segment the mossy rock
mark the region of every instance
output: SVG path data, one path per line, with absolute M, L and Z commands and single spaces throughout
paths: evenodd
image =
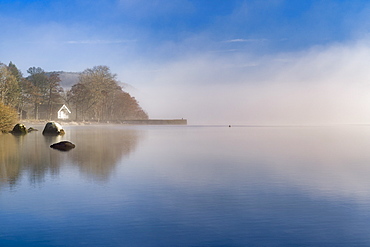
M 64 135 L 65 133 L 65 132 L 61 125 L 55 122 L 48 122 L 45 126 L 43 131 L 42 134 L 45 135 Z
M 13 134 L 20 135 L 24 135 L 28 133 L 26 126 L 23 124 L 18 124 L 20 123 L 16 124 L 11 132 Z

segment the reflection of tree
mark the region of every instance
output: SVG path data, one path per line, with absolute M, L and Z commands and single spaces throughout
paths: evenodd
M 0 142 L 1 150 L 0 154 L 1 162 L 0 176 L 3 182 L 6 181 L 10 184 L 14 184 L 20 176 L 22 171 L 26 171 L 28 174 L 32 182 L 43 181 L 45 174 L 49 172 L 53 174 L 58 174 L 60 163 L 60 159 L 52 154 L 48 149 L 49 144 L 42 141 L 43 136 L 38 133 L 31 133 L 23 136 L 16 136 L 9 134 L 0 136 Z
M 57 175 L 59 174 L 59 169 L 62 164 L 62 157 L 54 153 L 52 153 L 49 147 L 51 143 L 55 142 L 60 140 L 60 136 L 52 137 L 42 135 L 39 131 L 38 133 L 32 133 L 24 137 L 27 138 L 27 143 L 25 142 L 22 148 L 22 155 L 21 153 L 23 159 L 22 164 L 26 165 L 29 176 L 32 183 L 38 182 L 42 182 L 46 174 Z
M 0 137 L 0 184 L 7 183 L 12 184 L 16 181 L 20 174 L 20 162 L 18 154 L 16 138 L 22 138 L 22 136 L 16 137 L 9 134 L 1 134 Z
M 58 175 L 62 165 L 72 163 L 78 165 L 82 173 L 95 179 L 106 180 L 122 157 L 127 155 L 134 150 L 138 142 L 139 134 L 136 130 L 122 128 L 122 126 L 77 126 L 69 128 L 65 136 L 44 136 L 37 132 L 33 132 L 23 136 L 14 136 L 10 134 L 4 134 L 0 135 L 0 185 L 4 183 L 13 184 L 21 177 L 22 173 L 26 173 L 32 183 L 43 182 L 46 174 Z M 61 152 L 50 148 L 50 144 L 67 139 L 76 144 L 76 148 L 68 152 Z
M 71 138 L 77 146 L 71 153 L 71 158 L 73 162 L 79 166 L 81 172 L 100 180 L 107 180 L 121 157 L 129 155 L 135 148 L 139 138 L 139 134 L 137 131 L 130 129 L 124 129 L 117 126 L 100 126 L 98 127 L 84 127 L 74 132 Z

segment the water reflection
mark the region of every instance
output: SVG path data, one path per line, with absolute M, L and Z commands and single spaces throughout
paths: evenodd
M 343 126 L 331 127 L 296 127 L 286 128 L 280 127 L 232 128 L 228 129 L 212 128 L 201 128 L 186 132 L 182 137 L 181 142 L 167 138 L 168 133 L 163 133 L 163 137 L 157 137 L 161 144 L 151 143 L 147 157 L 151 157 L 166 150 L 167 155 L 159 155 L 156 161 L 162 165 L 144 167 L 151 174 L 157 174 L 175 186 L 190 186 L 198 188 L 213 188 L 218 185 L 223 188 L 232 184 L 239 184 L 241 188 L 247 184 L 253 186 L 257 185 L 264 186 L 270 184 L 274 189 L 277 185 L 298 189 L 303 192 L 326 198 L 331 197 L 344 197 L 364 201 L 370 201 L 370 128 L 366 126 Z M 172 144 L 163 149 L 164 144 L 163 139 Z M 150 158 L 143 158 L 145 163 L 151 164 Z M 176 163 L 176 169 L 172 168 Z M 192 182 L 188 183 L 190 177 Z
M 17 138 L 19 139 L 23 137 L 21 136 L 16 137 L 11 135 L 2 135 L 0 139 L 0 185 L 3 183 L 8 183 L 12 186 L 19 176 L 20 172 L 20 158 L 17 154 Z
M 140 138 L 138 130 L 121 128 L 117 126 L 111 126 L 103 130 L 92 127 L 82 127 L 78 129 L 78 131 L 71 132 L 70 138 L 76 146 L 76 150 L 70 151 L 70 158 L 73 163 L 74 164 L 79 166 L 80 172 L 95 179 L 106 180 L 114 169 L 116 165 L 121 158 L 130 154 L 136 147 Z
M 46 139 L 38 133 L 18 138 L 0 135 L 1 158 L 8 163 L 1 167 L 1 176 L 7 183 L 12 177 L 14 181 L 20 181 L 15 190 L 0 190 L 0 246 L 40 246 L 40 242 L 50 246 L 251 246 L 370 246 L 370 216 L 369 211 L 370 199 L 370 131 L 370 127 L 310 128 L 240 128 L 205 127 L 195 128 L 191 126 L 172 127 L 164 126 L 160 127 L 144 126 L 140 127 L 108 126 L 99 127 L 81 126 L 68 127 L 62 139 Z M 50 144 L 61 140 L 69 140 L 76 144 L 76 148 L 68 152 L 61 152 L 49 148 Z M 146 137 L 133 157 L 125 159 L 139 144 L 144 132 Z M 35 190 L 33 184 L 46 178 L 41 187 Z M 29 176 L 34 180 L 31 186 L 24 182 Z M 59 176 L 52 181 L 49 176 L 53 171 Z M 80 179 L 81 174 L 86 177 L 93 178 L 93 182 Z M 125 166 L 116 169 L 120 163 Z
M 107 126 L 71 126 L 67 127 L 67 134 L 63 136 L 44 136 L 39 132 L 32 132 L 24 136 L 16 136 L 9 134 L 0 134 L 0 184 L 7 184 L 11 185 L 15 184 L 22 174 L 27 174 L 31 183 L 38 183 L 43 182 L 46 175 L 58 175 L 61 168 L 65 165 L 71 164 L 78 167 L 82 174 L 91 178 L 101 180 L 107 180 L 120 159 L 130 154 L 136 147 L 141 135 L 137 130 L 125 128 L 121 126 L 117 127 Z M 69 140 L 77 145 L 75 149 L 66 153 L 51 149 L 49 145 L 63 140 Z

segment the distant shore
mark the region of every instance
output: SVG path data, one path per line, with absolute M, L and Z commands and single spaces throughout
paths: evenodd
M 149 119 L 145 120 L 133 120 L 111 121 L 107 121 L 103 122 L 99 121 L 71 121 L 55 120 L 55 122 L 57 122 L 63 125 L 95 125 L 100 124 L 98 125 L 111 124 L 133 125 L 187 125 L 187 119 Z M 26 125 L 41 125 L 54 120 L 38 120 L 27 119 L 23 120 L 18 121 Z

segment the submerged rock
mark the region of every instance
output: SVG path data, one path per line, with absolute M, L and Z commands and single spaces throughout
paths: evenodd
M 56 149 L 62 151 L 68 151 L 74 148 L 75 148 L 75 144 L 72 143 L 68 141 L 61 141 L 61 142 L 53 144 L 50 146 L 51 148 Z
M 32 127 L 30 127 L 30 129 L 29 127 L 27 131 L 30 132 L 34 131 L 38 131 L 39 130 Z
M 20 123 L 16 124 L 11 132 L 13 134 L 20 135 L 24 135 L 28 133 L 28 132 L 25 125 L 23 124 L 18 124 Z
M 48 122 L 45 126 L 45 127 L 42 133 L 44 135 L 64 135 L 65 133 L 64 129 L 62 127 L 59 123 L 53 122 Z

